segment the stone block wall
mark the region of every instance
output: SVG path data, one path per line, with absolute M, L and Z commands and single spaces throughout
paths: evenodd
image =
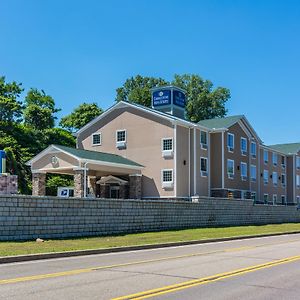
M 92 236 L 137 232 L 142 232 L 200 227 L 262 224 L 293 222 L 300 222 L 300 211 L 294 206 L 271 206 L 260 204 L 254 206 L 252 201 L 246 200 L 206 198 L 200 198 L 198 203 L 183 201 L 149 200 L 93 199 L 47 197 L 19 196 L 0 196 L 0 240 L 23 240 L 34 239 L 38 237 L 49 239 L 54 238 Z
M 4 195 L 17 194 L 18 192 L 18 177 L 17 175 L 1 174 L 0 175 L 0 195 Z

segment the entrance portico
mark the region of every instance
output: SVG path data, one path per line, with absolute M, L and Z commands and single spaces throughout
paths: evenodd
M 114 154 L 92 151 L 77 149 L 63 146 L 51 145 L 27 163 L 31 168 L 33 176 L 32 181 L 32 193 L 36 196 L 44 196 L 46 191 L 45 187 L 46 183 L 46 173 L 74 175 L 74 197 L 105 197 L 134 198 L 138 199 L 141 198 L 141 172 L 143 166 L 135 162 Z M 106 186 L 101 191 L 101 185 Z M 105 192 L 107 188 L 110 192 Z

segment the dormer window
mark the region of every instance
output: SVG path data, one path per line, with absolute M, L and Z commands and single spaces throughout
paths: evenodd
M 96 133 L 92 135 L 92 144 L 93 146 L 100 145 L 101 145 L 101 133 Z

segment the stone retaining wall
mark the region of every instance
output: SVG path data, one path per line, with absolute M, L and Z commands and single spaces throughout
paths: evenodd
M 300 213 L 295 206 L 270 206 L 258 204 L 254 206 L 252 201 L 246 200 L 234 200 L 210 198 L 200 198 L 199 203 L 195 203 L 183 201 L 147 200 L 77 199 L 71 199 L 51 197 L 14 196 L 0 196 L 0 240 L 19 240 L 40 238 L 55 238 L 89 236 L 148 231 L 213 226 L 222 226 L 296 222 L 300 222 Z

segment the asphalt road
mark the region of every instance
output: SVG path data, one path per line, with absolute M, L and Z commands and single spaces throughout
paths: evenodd
M 196 245 L 185 246 L 161 249 L 136 251 L 79 257 L 55 259 L 0 265 L 0 299 L 112 299 L 205 299 L 300 299 L 300 234 Z

